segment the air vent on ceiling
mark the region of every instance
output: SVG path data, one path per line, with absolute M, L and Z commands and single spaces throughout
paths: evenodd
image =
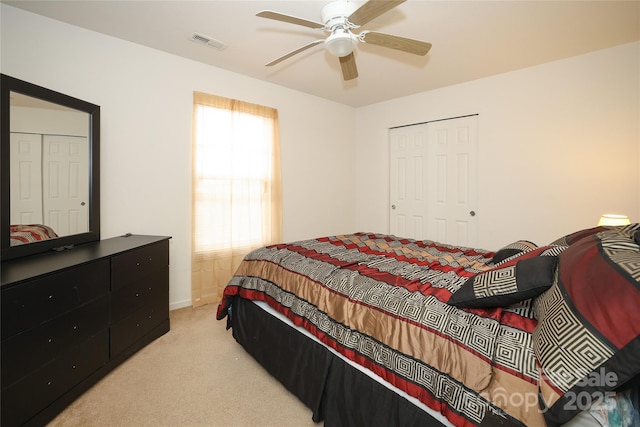
M 216 49 L 221 50 L 225 49 L 228 45 L 221 41 L 217 40 L 205 35 L 197 33 L 193 33 L 191 37 L 192 41 L 207 45 Z

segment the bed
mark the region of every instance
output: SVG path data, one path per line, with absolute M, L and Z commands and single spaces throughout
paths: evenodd
M 22 224 L 18 225 L 10 225 L 10 246 L 15 246 L 49 239 L 59 237 L 51 227 L 40 224 Z
M 602 425 L 602 418 L 623 417 L 637 423 L 637 387 L 640 369 L 640 223 L 622 227 L 598 227 L 576 231 L 542 247 L 522 239 L 493 252 L 373 233 L 358 233 L 266 246 L 248 254 L 227 286 L 216 317 L 226 320 L 236 340 L 266 369 L 311 409 L 313 420 L 329 426 L 573 426 Z

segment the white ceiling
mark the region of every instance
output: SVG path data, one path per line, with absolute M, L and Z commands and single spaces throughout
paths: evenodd
M 634 41 L 640 40 L 640 1 L 548 0 L 465 1 L 445 0 L 436 1 L 410 0 L 367 24 L 362 28 L 430 42 L 434 45 L 428 55 L 421 57 L 360 42 L 355 54 L 359 73 L 358 79 L 343 82 L 338 61 L 318 45 L 273 67 L 264 67 L 266 63 L 325 35 L 322 31 L 254 16 L 257 12 L 268 9 L 314 21 L 320 21 L 320 10 L 328 1 L 241 1 L 189 1 L 183 0 L 131 1 L 70 1 L 0 0 L 4 3 L 61 21 L 266 81 L 356 107 L 484 77 Z M 225 50 L 219 50 L 191 41 L 194 31 L 229 44 Z

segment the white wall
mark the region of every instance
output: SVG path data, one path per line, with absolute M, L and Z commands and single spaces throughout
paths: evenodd
M 354 230 L 355 213 L 352 198 L 354 191 L 354 109 L 223 70 L 86 30 L 0 4 L 1 73 L 65 93 L 101 106 L 101 236 L 107 238 L 127 233 L 170 235 L 170 303 L 172 308 L 190 305 L 190 277 L 191 135 L 193 91 L 201 91 L 273 107 L 279 110 L 284 204 L 284 240 L 293 240 Z M 331 170 L 330 175 L 325 173 L 327 165 Z
M 633 43 L 538 66 L 360 108 L 356 111 L 356 229 L 388 232 L 388 128 L 403 125 L 475 113 L 479 113 L 479 163 L 477 220 L 479 227 L 479 247 L 496 249 L 517 239 L 528 239 L 543 245 L 566 233 L 595 225 L 601 213 L 620 213 L 629 215 L 632 221 L 640 221 L 640 43 Z M 378 166 L 374 174 L 371 165 Z

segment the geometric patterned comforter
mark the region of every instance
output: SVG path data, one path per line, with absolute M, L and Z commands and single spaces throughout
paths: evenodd
M 358 363 L 443 415 L 457 426 L 493 425 L 542 427 L 546 425 L 542 414 L 538 409 L 538 372 L 532 344 L 532 333 L 537 323 L 532 313 L 531 300 L 517 305 L 487 309 L 460 309 L 446 303 L 450 297 L 469 277 L 492 267 L 493 252 L 369 233 L 357 233 L 268 246 L 254 251 L 247 256 L 226 288 L 217 314 L 218 320 L 225 317 L 233 296 L 264 301 L 350 360 Z
M 30 224 L 28 225 L 10 225 L 10 246 L 15 246 L 27 243 L 35 242 L 59 237 L 51 227 L 40 224 Z

